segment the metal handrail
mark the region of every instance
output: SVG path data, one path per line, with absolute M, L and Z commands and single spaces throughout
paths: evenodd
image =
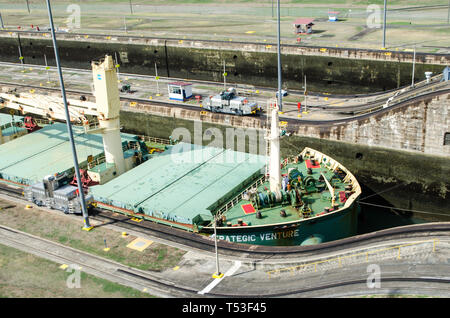
M 219 209 L 218 209 L 216 215 L 220 216 L 224 213 L 230 209 L 241 200 L 244 193 L 252 189 L 254 189 L 261 185 L 265 182 L 265 176 L 261 176 L 261 177 L 257 179 L 257 180 L 244 190 L 226 203 Z
M 320 264 L 335 262 L 337 261 L 339 267 L 342 267 L 342 260 L 358 256 L 365 256 L 365 261 L 368 262 L 369 254 L 374 254 L 394 249 L 398 249 L 397 259 L 401 259 L 401 254 L 400 252 L 402 247 L 412 246 L 415 245 L 432 242 L 433 244 L 432 252 L 434 253 L 436 249 L 436 245 L 439 239 L 431 239 L 427 240 L 387 247 L 374 250 L 369 250 L 361 252 L 341 256 L 341 255 L 326 259 L 302 264 L 293 266 L 287 267 L 271 270 L 266 272 L 270 278 L 272 274 L 279 274 L 282 272 L 293 272 L 302 268 L 314 265 L 314 271 L 317 272 L 317 265 Z

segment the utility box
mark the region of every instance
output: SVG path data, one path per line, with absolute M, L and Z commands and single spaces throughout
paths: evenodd
M 168 88 L 169 98 L 171 100 L 175 100 L 184 101 L 192 97 L 192 84 L 190 83 L 178 81 L 179 82 L 173 82 L 168 84 Z

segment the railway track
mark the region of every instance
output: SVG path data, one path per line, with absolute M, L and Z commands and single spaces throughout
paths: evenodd
M 343 118 L 328 120 L 311 120 L 295 118 L 281 115 L 279 116 L 280 120 L 287 122 L 291 128 L 296 129 L 296 127 L 301 125 L 316 126 L 332 126 L 341 124 L 356 120 L 365 119 L 382 112 L 397 108 L 405 105 L 414 99 L 420 100 L 436 96 L 442 94 L 450 93 L 450 89 L 447 84 L 441 89 L 430 92 L 426 92 L 421 94 L 416 92 L 409 92 L 407 96 L 413 96 L 409 99 L 403 96 L 402 100 L 384 108 L 379 103 L 383 104 L 384 100 L 368 106 L 348 106 L 356 109 L 351 112 L 348 107 L 347 109 L 349 113 L 357 113 L 356 115 Z M 128 102 L 138 102 L 143 105 L 155 105 L 166 107 L 175 107 L 188 110 L 202 110 L 202 107 L 154 100 L 150 101 L 146 99 L 120 96 L 120 100 Z M 42 87 L 35 85 L 15 83 L 5 82 L 0 81 L 0 85 L 6 85 L 48 91 L 54 91 L 59 92 L 60 88 L 54 88 Z M 92 96 L 91 92 L 70 89 L 66 89 L 66 92 L 77 95 Z M 266 120 L 266 115 L 263 113 L 255 118 L 259 118 L 263 127 Z M 216 113 L 212 116 L 225 116 L 229 114 Z M 341 108 L 339 109 L 344 110 L 345 108 Z M 333 108 L 329 106 L 328 109 Z M 336 110 L 337 106 L 334 109 Z
M 442 222 L 438 223 L 430 223 L 393 228 L 346 238 L 340 240 L 323 243 L 319 245 L 301 246 L 270 246 L 254 245 L 235 243 L 219 240 L 218 245 L 220 253 L 225 256 L 245 258 L 250 261 L 268 257 L 273 258 L 285 258 L 292 259 L 300 257 L 315 256 L 320 257 L 320 254 L 333 252 L 337 252 L 343 249 L 359 247 L 378 242 L 382 242 L 390 237 L 407 238 L 419 237 L 425 233 L 432 233 L 437 236 L 446 236 L 450 231 L 450 222 Z M 145 220 L 138 223 L 132 220 L 132 217 L 116 213 L 102 209 L 96 208 L 91 212 L 90 219 L 100 222 L 104 225 L 111 224 L 124 231 L 129 230 L 158 238 L 167 241 L 179 244 L 186 247 L 204 251 L 214 253 L 214 240 L 204 235 L 185 231 L 165 225 Z M 0 192 L 13 197 L 25 204 L 30 204 L 22 197 L 22 189 L 16 189 L 0 184 Z
M 146 289 L 160 297 L 198 297 L 200 290 L 192 287 L 182 286 L 177 282 L 168 281 L 151 273 L 122 265 L 113 261 L 59 244 L 22 232 L 0 225 L 0 232 L 6 232 L 10 235 L 3 234 L 0 238 L 0 242 L 9 246 L 32 253 L 41 257 L 68 264 L 76 264 L 84 271 L 141 290 Z M 353 293 L 358 294 L 358 289 L 367 288 L 367 279 L 348 279 L 325 283 L 311 287 L 301 288 L 290 290 L 266 293 L 247 293 L 239 292 L 233 293 L 209 292 L 202 295 L 209 297 L 220 297 L 245 298 L 264 297 L 269 298 L 295 296 L 307 296 L 311 293 L 320 292 L 322 296 L 327 295 L 327 290 L 333 289 L 336 294 L 341 288 L 347 295 Z M 430 284 L 434 284 L 432 288 L 436 291 L 448 290 L 447 286 L 450 282 L 450 278 L 442 277 L 416 277 L 392 276 L 388 277 L 382 276 L 379 284 L 392 283 L 411 283 L 410 291 L 415 295 L 423 283 L 430 290 Z

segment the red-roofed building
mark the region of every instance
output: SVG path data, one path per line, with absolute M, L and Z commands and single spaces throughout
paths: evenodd
M 340 12 L 336 11 L 329 11 L 328 13 L 329 21 L 336 22 L 334 21 L 338 21 L 338 16 Z
M 298 18 L 293 22 L 294 30 L 295 34 L 308 34 L 312 33 L 312 28 L 314 19 L 310 18 Z

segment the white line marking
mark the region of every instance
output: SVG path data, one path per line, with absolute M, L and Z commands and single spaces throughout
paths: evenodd
M 209 292 L 225 278 L 225 277 L 233 275 L 239 268 L 241 265 L 241 261 L 235 261 L 234 265 L 226 272 L 222 278 L 215 279 L 207 286 L 201 291 L 200 291 L 197 293 L 202 295 Z

